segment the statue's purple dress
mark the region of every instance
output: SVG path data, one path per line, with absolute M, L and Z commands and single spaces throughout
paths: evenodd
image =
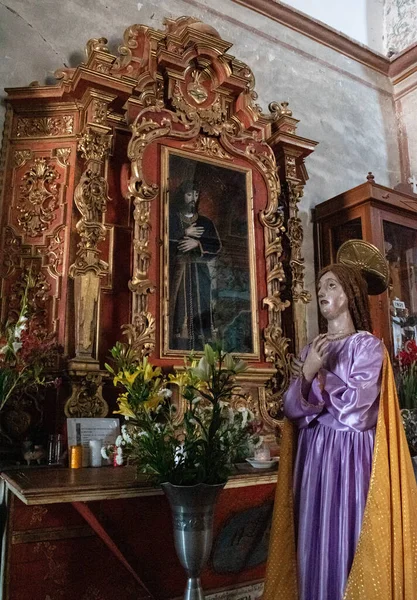
M 296 424 L 299 430 L 297 452 L 294 474 L 294 510 L 297 532 L 298 573 L 300 600 L 341 600 L 352 563 L 360 531 L 369 485 L 379 401 L 383 347 L 379 339 L 367 332 L 360 332 L 349 337 L 329 343 L 325 364 L 313 381 L 305 399 L 305 383 L 301 377 L 293 379 L 284 398 L 284 410 L 287 417 Z M 304 361 L 310 346 L 306 346 L 300 356 Z

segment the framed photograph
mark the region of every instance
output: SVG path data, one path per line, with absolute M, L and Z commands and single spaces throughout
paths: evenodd
M 223 342 L 225 349 L 252 358 L 259 358 L 259 339 L 257 313 L 256 270 L 252 183 L 252 170 L 226 161 L 203 157 L 168 147 L 162 147 L 162 192 L 163 196 L 162 225 L 163 237 L 162 266 L 163 296 L 161 304 L 161 345 L 164 355 L 184 355 L 184 351 L 202 351 L 206 343 L 219 339 Z

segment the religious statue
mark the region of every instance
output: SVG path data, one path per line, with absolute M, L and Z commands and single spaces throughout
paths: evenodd
M 417 598 L 417 557 L 415 551 L 417 540 L 417 489 L 400 417 L 390 362 L 382 342 L 372 334 L 367 282 L 358 266 L 338 263 L 323 269 L 318 278 L 318 300 L 320 312 L 328 328 L 301 351 L 300 359 L 294 361 L 294 375 L 284 398 L 284 413 L 291 423 L 286 423 L 269 554 L 264 600 L 332 600 Z M 292 464 L 294 430 L 297 430 L 295 460 Z M 384 289 L 388 280 L 384 274 L 385 283 L 378 285 L 378 293 Z

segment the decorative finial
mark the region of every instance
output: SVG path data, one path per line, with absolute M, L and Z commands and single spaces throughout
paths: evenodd
M 87 59 L 89 58 L 91 54 L 95 51 L 104 52 L 108 53 L 109 51 L 107 47 L 106 46 L 108 40 L 106 38 L 103 37 L 99 38 L 93 38 L 87 41 L 85 52 L 86 50 Z
M 280 103 L 279 103 L 275 101 L 270 103 L 268 107 L 271 114 L 273 120 L 276 120 L 283 115 L 292 116 L 292 112 L 288 107 L 289 103 L 285 101 Z
M 366 178 L 369 182 L 374 182 L 375 180 L 375 178 L 372 172 L 368 172 L 368 174 Z

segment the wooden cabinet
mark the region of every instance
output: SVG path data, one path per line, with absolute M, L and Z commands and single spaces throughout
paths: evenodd
M 312 213 L 315 226 L 316 264 L 317 270 L 335 261 L 338 249 L 345 240 L 356 238 L 373 243 L 388 259 L 390 271 L 390 285 L 388 290 L 379 296 L 371 297 L 371 311 L 375 335 L 383 339 L 393 357 L 405 342 L 409 338 L 417 338 L 417 195 L 401 192 L 376 184 L 371 173 L 366 183 L 349 190 L 316 206 Z

